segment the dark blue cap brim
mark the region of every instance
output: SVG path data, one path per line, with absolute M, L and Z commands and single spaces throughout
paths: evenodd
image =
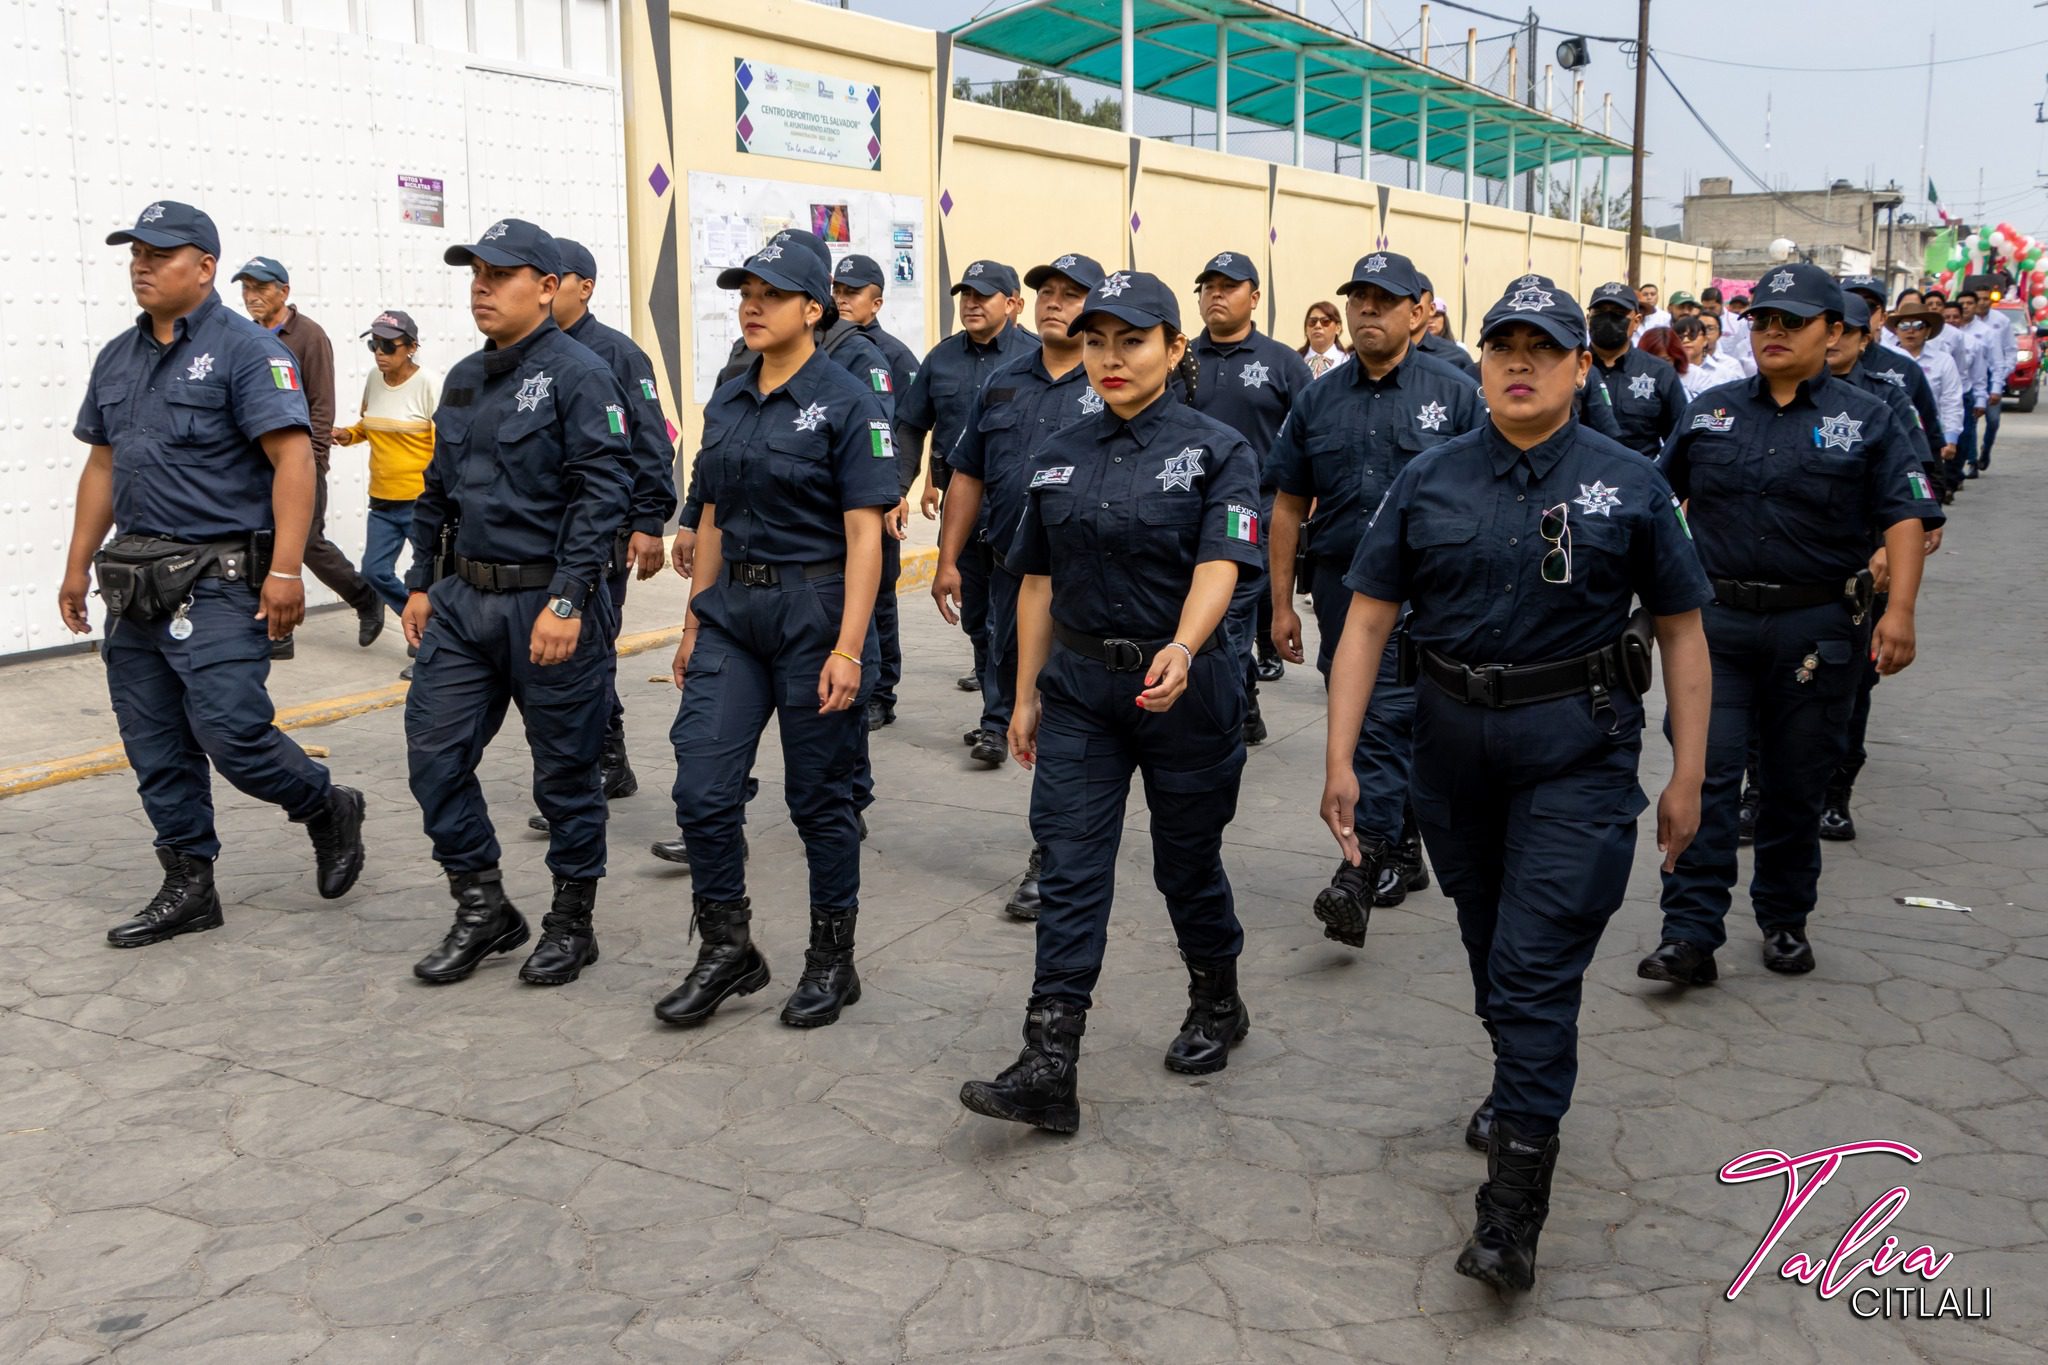
M 813 291 L 812 287 L 795 275 L 776 269 L 774 265 L 749 265 L 727 268 L 718 275 L 716 283 L 720 289 L 733 290 L 740 289 L 748 278 L 757 278 L 777 289 L 804 295 L 822 303 L 829 303 L 829 285 L 824 298 L 819 298 Z
M 1202 271 L 1195 280 L 1195 286 L 1198 290 L 1211 276 L 1220 276 L 1238 282 L 1250 282 L 1258 285 L 1258 276 L 1255 269 L 1230 267 L 1232 268 L 1209 268 Z
M 965 290 L 971 290 L 986 297 L 992 297 L 1009 293 L 1000 281 L 993 281 L 980 278 L 964 280 L 952 287 L 949 293 L 956 295 Z
M 1064 270 L 1050 264 L 1033 267 L 1023 278 L 1023 285 L 1027 288 L 1034 290 L 1038 289 L 1048 280 L 1055 277 L 1065 279 L 1083 288 L 1092 290 L 1100 279 L 1093 282 L 1078 277 Z
M 1335 292 L 1341 297 L 1347 297 L 1368 284 L 1378 287 L 1393 297 L 1419 300 L 1423 292 L 1430 292 L 1420 285 L 1412 290 L 1400 287 L 1378 277 L 1369 277 L 1362 279 L 1354 279 L 1339 285 Z
M 138 242 L 159 249 L 167 249 L 188 245 L 197 247 L 208 254 L 218 255 L 217 250 L 186 235 L 149 228 L 130 228 L 110 233 L 106 239 L 108 245 Z
M 444 251 L 444 262 L 453 266 L 469 265 L 473 259 L 498 267 L 530 266 L 547 274 L 560 274 L 559 269 L 545 268 L 517 255 L 486 244 L 477 244 L 468 246 L 453 246 Z
M 289 283 L 286 279 L 266 269 L 250 269 L 246 268 L 235 273 L 231 278 L 231 283 L 247 280 L 263 282 Z
M 1583 349 L 1588 343 L 1582 330 L 1574 326 L 1570 321 L 1535 312 L 1524 312 L 1495 318 L 1483 326 L 1478 341 L 1482 343 L 1501 330 L 1517 324 L 1525 324 L 1539 330 L 1561 345 L 1573 349 Z
M 1067 324 L 1070 336 L 1087 330 L 1089 321 L 1098 314 L 1111 316 L 1139 328 L 1167 325 L 1179 330 L 1178 317 L 1163 315 L 1136 304 L 1111 300 L 1091 303 L 1078 315 Z
M 1823 303 L 1791 299 L 1752 299 L 1751 311 L 1782 312 L 1792 316 L 1804 318 L 1820 316 L 1831 311 L 1838 311 Z

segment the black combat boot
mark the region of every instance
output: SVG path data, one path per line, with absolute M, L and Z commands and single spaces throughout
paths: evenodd
M 811 913 L 811 935 L 802 976 L 781 1012 L 781 1022 L 794 1027 L 807 1028 L 827 1026 L 837 1021 L 843 1008 L 859 1001 L 862 989 L 852 960 L 857 910 L 830 910 L 813 907 Z
M 1054 1133 L 1073 1133 L 1078 1129 L 1077 1066 L 1079 1040 L 1085 1031 L 1086 1010 L 1070 1003 L 1035 997 L 1028 1007 L 1023 1033 L 1025 1044 L 1016 1061 L 990 1082 L 972 1081 L 964 1083 L 959 1096 L 964 1107 L 978 1114 L 1031 1125 Z
M 1826 792 L 1819 828 L 1819 836 L 1822 840 L 1844 842 L 1856 839 L 1856 829 L 1849 811 L 1851 792 L 1847 789 L 1831 789 Z
M 519 972 L 521 979 L 535 985 L 562 985 L 576 980 L 582 968 L 598 961 L 599 951 L 591 920 L 598 881 L 554 877 L 554 896 L 549 912 L 544 916 L 540 941 Z
M 1355 948 L 1363 947 L 1377 882 L 1390 852 L 1390 845 L 1375 836 L 1358 834 L 1361 864 L 1341 863 L 1329 886 L 1319 893 L 1314 904 L 1314 916 L 1325 925 L 1325 937 Z
M 664 861 L 681 866 L 687 871 L 692 870 L 692 863 L 685 837 L 679 831 L 675 839 L 656 841 L 651 846 L 652 855 Z M 750 849 L 743 832 L 741 838 L 743 862 L 750 860 Z
M 1249 691 L 1246 716 L 1243 726 L 1243 741 L 1249 747 L 1263 744 L 1269 736 L 1268 727 L 1262 716 L 1257 690 L 1255 686 Z
M 432 984 L 447 984 L 467 978 L 487 956 L 511 951 L 527 942 L 531 934 L 526 920 L 503 894 L 501 870 L 495 867 L 479 871 L 448 874 L 449 886 L 458 906 L 451 928 L 439 947 L 415 964 L 414 976 Z
M 623 727 L 621 725 L 607 731 L 600 755 L 600 767 L 605 798 L 609 801 L 632 797 L 638 790 L 637 776 L 632 768 L 626 751 Z
M 338 899 L 353 887 L 364 867 L 365 853 L 362 837 L 366 800 L 360 791 L 336 784 L 331 786 L 325 808 L 304 821 L 316 855 L 316 885 L 321 898 Z
M 159 847 L 155 853 L 166 875 L 157 893 L 138 915 L 111 928 L 106 941 L 115 948 L 133 948 L 160 942 L 181 934 L 207 931 L 224 924 L 223 912 L 214 883 L 214 861 Z
M 1715 981 L 1718 974 L 1713 952 L 1688 942 L 1667 939 L 1638 963 L 1637 974 L 1640 978 L 1688 986 L 1706 985 Z
M 1237 959 L 1197 959 L 1184 956 L 1189 972 L 1189 1006 L 1180 1032 L 1165 1052 L 1164 1063 L 1170 1071 L 1197 1076 L 1219 1071 L 1227 1067 L 1229 1050 L 1249 1033 L 1249 1013 L 1237 991 Z
M 1556 1135 L 1539 1141 L 1523 1137 L 1511 1123 L 1496 1117 L 1488 1150 L 1488 1178 L 1476 1195 L 1476 1227 L 1456 1263 L 1457 1272 L 1506 1291 L 1525 1292 L 1534 1285 L 1538 1239 L 1547 1215 L 1553 1177 L 1560 1145 Z
M 1428 889 L 1432 882 L 1424 860 L 1422 845 L 1411 818 L 1405 823 L 1401 841 L 1390 852 L 1377 880 L 1374 899 L 1375 906 L 1385 908 L 1400 905 L 1408 894 Z
M 1467 1146 L 1483 1152 L 1489 1150 L 1495 1119 L 1495 1113 L 1491 1094 L 1472 1113 L 1464 1133 L 1464 1140 Z
M 1004 908 L 1008 914 L 1020 920 L 1035 921 L 1039 916 L 1041 907 L 1040 882 L 1043 865 L 1043 846 L 1034 845 L 1021 880 Z
M 703 1023 L 729 996 L 751 994 L 770 982 L 769 966 L 750 939 L 750 899 L 720 902 L 693 897 L 692 928 L 703 935 L 697 962 L 684 980 L 655 1006 L 655 1014 L 666 1023 L 688 1026 Z
M 1804 928 L 1780 927 L 1764 931 L 1763 962 L 1768 969 L 1783 974 L 1805 974 L 1815 968 L 1815 958 Z

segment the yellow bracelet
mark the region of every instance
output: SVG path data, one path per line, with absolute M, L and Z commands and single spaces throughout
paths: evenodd
M 862 666 L 862 661 L 859 657 L 842 650 L 835 648 L 828 652 L 832 655 L 843 658 L 855 663 L 857 667 Z

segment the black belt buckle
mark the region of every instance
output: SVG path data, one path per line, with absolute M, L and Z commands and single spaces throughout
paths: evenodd
M 1499 709 L 1502 705 L 1499 692 L 1499 682 L 1505 666 L 1497 664 L 1489 664 L 1477 668 L 1465 667 L 1464 674 L 1465 690 L 1464 701 L 1470 705 L 1482 705 L 1492 709 Z
M 1146 662 L 1143 651 L 1136 641 L 1126 638 L 1108 638 L 1101 641 L 1105 656 L 1104 661 L 1110 672 L 1133 672 L 1143 668 Z
M 741 585 L 752 588 L 771 587 L 778 583 L 779 577 L 772 564 L 738 563 L 732 566 L 734 577 Z
M 1737 609 L 1754 612 L 1763 610 L 1764 598 L 1770 585 L 1745 581 L 1731 581 L 1720 585 L 1730 592 L 1730 598 L 1721 604 Z

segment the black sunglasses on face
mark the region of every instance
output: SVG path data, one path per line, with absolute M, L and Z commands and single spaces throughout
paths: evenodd
M 1801 331 L 1816 320 L 1817 315 L 1800 317 L 1781 312 L 1752 309 L 1748 315 L 1753 331 L 1765 331 L 1780 329 L 1789 333 Z
M 392 355 L 398 352 L 402 343 L 397 340 L 389 340 L 378 338 L 372 338 L 367 341 L 368 349 L 375 353 L 386 355 Z

